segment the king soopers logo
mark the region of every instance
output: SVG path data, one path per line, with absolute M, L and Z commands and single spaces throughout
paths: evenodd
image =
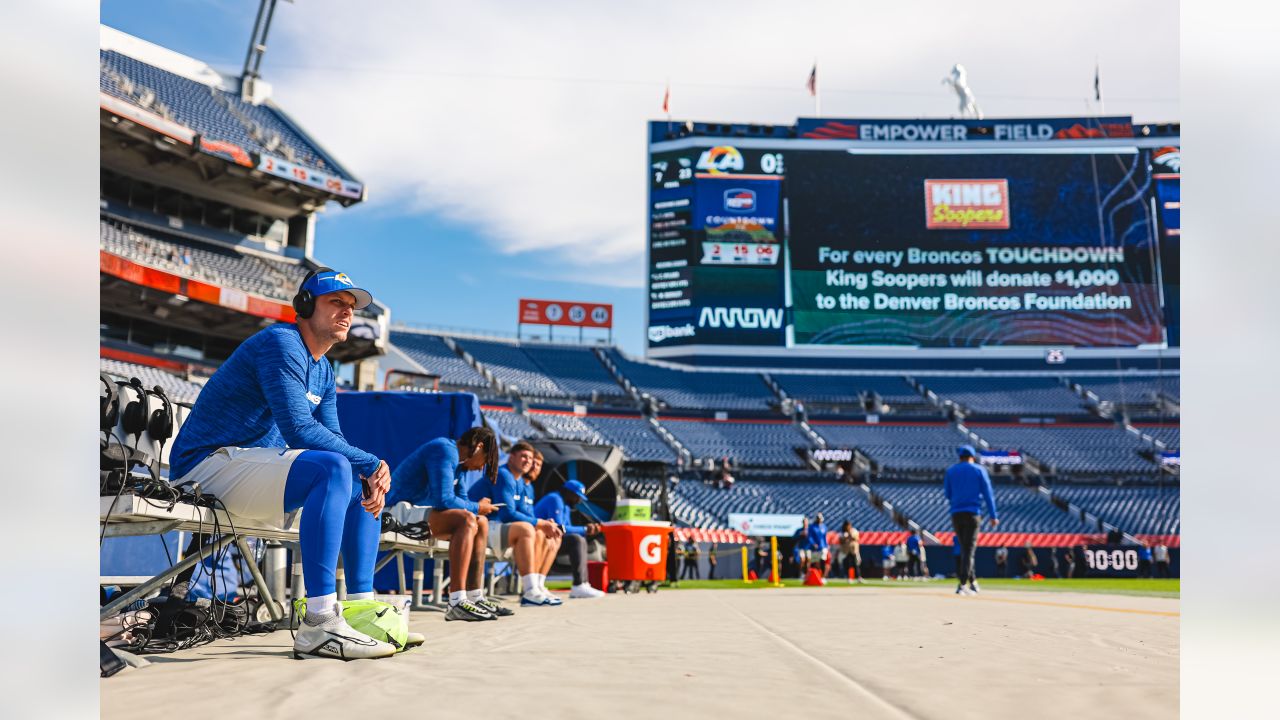
M 745 213 L 753 211 L 756 206 L 756 193 L 750 189 L 740 188 L 726 190 L 724 194 L 724 208 L 726 212 Z

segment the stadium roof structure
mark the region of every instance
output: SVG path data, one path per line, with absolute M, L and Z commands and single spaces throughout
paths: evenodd
M 259 80 L 245 85 L 239 77 L 222 73 L 202 62 L 106 26 L 100 26 L 100 104 L 103 129 L 102 164 L 144 173 L 158 164 L 166 182 L 194 190 L 279 216 L 315 211 L 331 200 L 347 206 L 366 200 L 368 189 L 270 98 L 271 86 Z

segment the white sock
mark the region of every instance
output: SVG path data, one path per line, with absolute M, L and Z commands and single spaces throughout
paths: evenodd
M 449 593 L 449 602 L 450 606 L 456 606 L 466 598 L 466 591 L 457 591 Z
M 521 581 L 523 588 L 524 594 L 533 594 L 537 592 L 538 588 L 538 574 L 529 574 L 521 576 Z
M 540 574 L 536 574 L 537 582 L 537 587 L 542 590 L 546 591 L 545 581 L 546 583 L 546 575 Z
M 484 596 L 483 589 L 467 590 L 466 595 L 467 599 L 473 602 L 480 600 L 482 600 Z
M 307 599 L 307 614 L 324 615 L 336 614 L 336 610 L 337 596 L 335 592 L 328 594 Z
M 347 600 L 372 600 L 375 596 L 375 592 L 369 591 L 371 592 L 355 593 L 347 593 Z

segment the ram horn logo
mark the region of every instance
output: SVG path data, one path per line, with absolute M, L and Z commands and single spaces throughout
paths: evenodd
M 737 149 L 731 146 L 718 146 L 702 152 L 695 168 L 713 174 L 740 172 L 744 171 L 745 165 L 743 157 Z
M 749 308 L 703 307 L 699 317 L 699 327 L 723 328 L 762 329 L 781 329 L 783 320 L 783 310 L 779 308 Z

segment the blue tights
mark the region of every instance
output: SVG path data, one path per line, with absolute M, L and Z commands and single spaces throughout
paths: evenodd
M 362 484 L 343 455 L 326 451 L 307 450 L 299 454 L 291 465 L 285 487 L 284 506 L 286 513 L 301 508 L 300 540 L 304 582 L 308 598 L 336 593 L 336 572 L 339 550 L 342 554 L 348 593 L 371 592 L 381 523 L 361 506 Z

